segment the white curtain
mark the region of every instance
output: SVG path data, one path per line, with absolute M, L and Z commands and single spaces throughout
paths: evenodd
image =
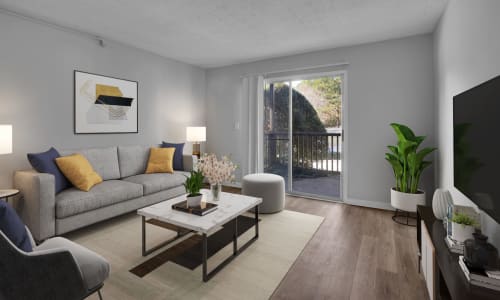
M 263 76 L 255 75 L 249 75 L 242 78 L 242 86 L 241 117 L 241 148 L 243 156 L 242 163 L 242 175 L 259 172 L 263 172 L 263 113 L 263 88 L 264 80 Z

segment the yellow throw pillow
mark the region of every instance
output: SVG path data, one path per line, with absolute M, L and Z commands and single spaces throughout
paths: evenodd
M 173 159 L 175 148 L 150 148 L 150 154 L 148 163 L 147 168 L 145 172 L 146 174 L 153 173 L 173 173 Z
M 88 161 L 83 155 L 79 154 L 72 154 L 74 155 L 65 156 L 56 158 L 56 163 L 60 170 L 71 183 L 77 188 L 83 191 L 88 191 L 95 185 L 103 181 L 100 175 L 96 173 L 91 165 Z

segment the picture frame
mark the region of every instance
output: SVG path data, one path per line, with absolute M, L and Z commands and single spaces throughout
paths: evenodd
M 114 77 L 107 76 L 76 70 L 74 70 L 74 134 L 101 134 L 124 133 L 138 133 L 138 82 Z

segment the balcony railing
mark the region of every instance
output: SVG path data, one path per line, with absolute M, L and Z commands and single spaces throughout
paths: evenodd
M 341 152 L 342 142 L 341 133 L 294 132 L 292 135 L 292 165 L 295 173 L 301 174 L 305 176 L 310 175 L 326 175 L 341 172 Z M 264 169 L 271 169 L 288 165 L 288 157 L 289 137 L 287 132 L 274 132 L 272 133 L 265 133 L 264 138 Z

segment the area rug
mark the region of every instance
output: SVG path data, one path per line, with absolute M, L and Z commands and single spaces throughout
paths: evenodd
M 259 239 L 208 282 L 204 283 L 201 277 L 201 265 L 191 269 L 170 261 L 165 262 L 141 278 L 128 271 L 166 250 L 161 249 L 145 258 L 141 256 L 141 224 L 140 217 L 133 214 L 92 226 L 68 235 L 70 239 L 87 247 L 100 254 L 111 262 L 111 276 L 105 283 L 103 291 L 104 299 L 268 299 L 279 284 L 301 252 L 323 221 L 322 217 L 287 210 L 271 215 L 262 215 L 259 230 Z M 174 236 L 174 232 L 152 225 L 147 226 L 147 243 L 150 247 Z M 209 259 L 208 266 L 209 270 L 233 253 L 231 243 Z M 254 231 L 252 227 L 239 238 L 239 245 L 253 237 Z M 177 243 L 181 243 L 192 236 L 188 235 Z

